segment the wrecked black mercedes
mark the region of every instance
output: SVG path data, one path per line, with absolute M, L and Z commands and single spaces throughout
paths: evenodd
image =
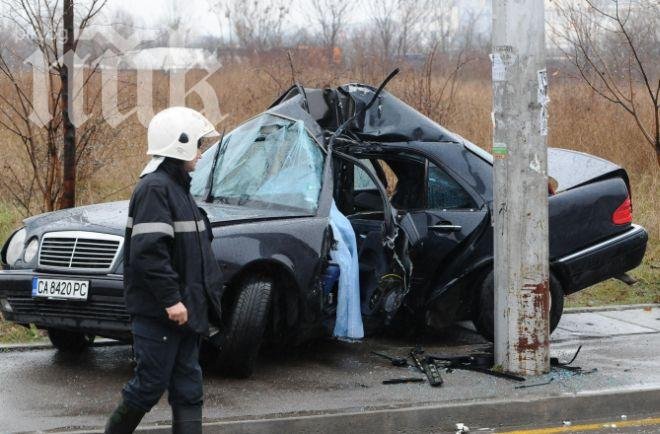
M 486 338 L 493 338 L 492 155 L 429 119 L 387 92 L 360 83 L 318 90 L 294 85 L 265 111 L 236 128 L 202 156 L 193 177 L 192 192 L 209 219 L 214 238 L 212 248 L 224 274 L 222 321 L 215 331 L 221 346 L 219 361 L 229 372 L 249 376 L 262 340 L 290 346 L 316 337 L 332 335 L 338 315 L 338 276 L 349 273 L 359 284 L 359 312 L 366 336 L 388 328 L 431 329 L 469 318 Z M 0 303 L 4 319 L 47 329 L 52 343 L 61 350 L 81 350 L 95 335 L 130 340 L 129 317 L 124 308 L 122 280 L 122 246 L 127 214 L 127 201 L 87 206 L 31 217 L 8 240 L 1 251 L 4 270 L 0 274 Z M 624 169 L 594 156 L 566 150 L 549 149 L 549 172 L 554 184 L 549 194 L 551 326 L 554 330 L 562 314 L 564 296 L 604 280 L 619 276 L 640 264 L 646 248 L 647 232 L 633 223 L 629 181 Z M 337 248 L 336 225 L 331 224 L 333 211 L 347 218 L 354 236 L 358 267 L 340 269 L 331 252 Z

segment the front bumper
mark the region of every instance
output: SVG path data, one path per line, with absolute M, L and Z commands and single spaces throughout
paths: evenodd
M 81 275 L 42 273 L 31 270 L 0 270 L 0 309 L 5 320 L 23 324 L 33 323 L 40 328 L 56 328 L 77 331 L 118 339 L 130 339 L 130 319 L 125 307 L 123 295 L 123 277 L 119 275 Z M 43 299 L 31 297 L 33 276 L 45 278 L 83 280 L 90 281 L 88 300 L 84 301 Z
M 610 278 L 619 276 L 636 267 L 641 263 L 645 252 L 648 239 L 648 234 L 643 227 L 633 224 L 630 229 L 623 233 L 561 258 L 553 263 L 553 267 L 561 277 L 566 295 L 572 293 Z

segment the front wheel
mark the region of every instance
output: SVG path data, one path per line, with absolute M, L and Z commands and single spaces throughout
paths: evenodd
M 229 375 L 241 378 L 247 378 L 252 374 L 263 338 L 268 316 L 271 299 L 273 283 L 269 278 L 262 276 L 254 276 L 244 280 L 237 289 L 234 303 L 228 315 L 224 344 L 219 357 L 220 370 Z
M 476 295 L 473 322 L 477 330 L 483 337 L 492 342 L 494 342 L 494 272 L 490 271 L 483 280 L 481 287 Z M 563 290 L 559 281 L 551 272 L 549 277 L 550 287 L 550 334 L 554 331 L 560 320 L 563 312 L 564 300 L 564 295 Z
M 79 353 L 83 351 L 93 343 L 95 336 L 79 332 L 57 329 L 48 329 L 48 336 L 54 347 L 61 351 L 69 353 Z

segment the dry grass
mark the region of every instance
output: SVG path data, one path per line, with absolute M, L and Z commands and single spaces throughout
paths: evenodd
M 581 305 L 641 302 L 660 302 L 660 225 L 658 207 L 655 202 L 660 176 L 654 152 L 644 141 L 632 120 L 620 109 L 606 102 L 586 89 L 581 83 L 553 77 L 550 84 L 551 99 L 549 145 L 581 151 L 596 155 L 621 165 L 628 171 L 632 184 L 635 221 L 646 227 L 650 236 L 647 254 L 643 264 L 631 273 L 641 281 L 637 287 L 629 288 L 618 282 L 608 281 L 568 298 L 568 305 Z M 223 114 L 228 115 L 219 127 L 229 129 L 268 106 L 280 93 L 290 86 L 292 73 L 286 59 L 275 59 L 267 64 L 247 64 L 227 66 L 211 76 L 207 81 L 216 90 Z M 78 188 L 78 204 L 126 199 L 145 161 L 145 130 L 132 115 L 97 147 L 109 156 Z M 471 79 L 459 82 L 452 110 L 441 119 L 433 112 L 430 117 L 489 151 L 491 145 L 492 129 L 490 117 L 491 105 L 491 86 L 488 77 L 479 80 Z M 296 78 L 307 86 L 335 85 L 352 81 L 366 81 L 373 85 L 382 75 L 380 71 L 370 70 L 351 71 L 306 67 L 295 69 Z M 5 205 L 0 207 L 0 238 L 4 239 L 19 220 L 16 212 Z M 414 72 L 405 71 L 389 85 L 389 90 L 396 95 L 405 96 L 404 90 L 415 81 Z M 154 89 L 156 110 L 165 106 L 169 92 L 165 76 L 157 77 Z M 3 152 L 16 146 L 8 134 L 3 132 L 1 141 Z M 134 98 L 135 86 L 129 84 L 122 90 L 128 99 Z M 191 85 L 201 77 L 199 72 L 190 72 L 187 80 Z M 186 103 L 191 106 L 200 107 L 200 100 L 193 94 Z M 434 77 L 435 88 L 442 85 L 443 77 Z M 128 83 L 134 78 L 124 77 Z
M 40 341 L 46 339 L 45 332 L 37 329 L 33 324 L 28 328 L 9 322 L 4 321 L 0 313 L 0 344 L 6 344 L 32 342 Z

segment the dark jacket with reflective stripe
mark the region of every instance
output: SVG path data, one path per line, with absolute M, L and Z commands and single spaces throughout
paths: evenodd
M 124 254 L 124 282 L 126 307 L 130 314 L 158 318 L 171 322 L 164 309 L 182 301 L 188 311 L 188 328 L 200 334 L 208 334 L 210 313 L 212 322 L 219 320 L 222 279 L 220 269 L 211 248 L 212 232 L 206 216 L 196 205 L 186 186 L 163 163 L 163 167 L 141 179 L 135 189 L 129 204 L 129 217 L 125 235 Z

